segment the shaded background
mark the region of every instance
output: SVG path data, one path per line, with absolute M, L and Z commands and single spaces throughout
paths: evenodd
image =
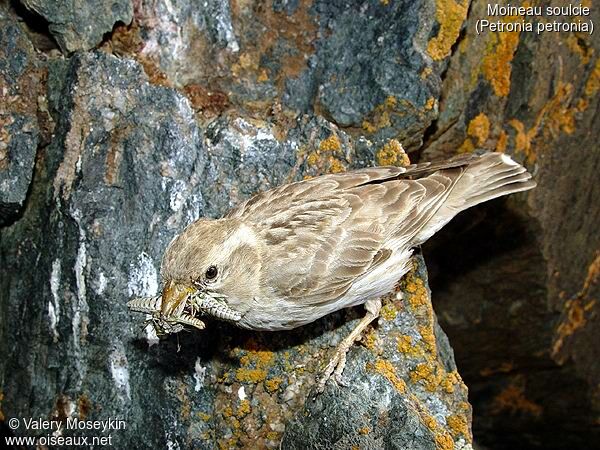
M 222 448 L 245 446 L 282 447 L 445 448 L 479 448 L 598 448 L 600 444 L 600 383 L 598 279 L 600 273 L 598 107 L 600 84 L 598 33 L 475 33 L 476 20 L 487 17 L 487 2 L 445 0 L 299 1 L 103 1 L 1 0 L 0 5 L 0 407 L 0 417 L 88 418 L 127 417 L 128 429 L 113 436 L 119 447 Z M 170 238 L 200 215 L 216 217 L 257 191 L 302 178 L 370 165 L 402 164 L 401 142 L 413 161 L 436 159 L 479 148 L 506 152 L 527 166 L 538 182 L 538 189 L 482 205 L 461 215 L 423 247 L 430 280 L 421 261 L 388 300 L 381 321 L 349 355 L 348 388 L 329 388 L 316 402 L 308 401 L 315 375 L 336 342 L 350 329 L 360 311 L 343 312 L 291 333 L 248 333 L 210 322 L 208 333 L 186 334 L 156 345 L 124 308 L 128 296 L 154 294 L 160 286 L 159 259 Z M 588 0 L 592 15 L 559 19 L 568 22 L 600 20 L 600 12 Z M 437 319 L 429 304 L 429 285 Z M 493 19 L 518 22 L 517 16 Z M 557 0 L 534 5 L 562 5 Z

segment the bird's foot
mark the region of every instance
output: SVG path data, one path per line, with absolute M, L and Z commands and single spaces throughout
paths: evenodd
M 332 378 L 339 385 L 346 386 L 342 379 L 342 375 L 346 362 L 346 356 L 349 350 L 356 340 L 358 340 L 367 326 L 378 317 L 381 307 L 381 299 L 366 301 L 365 306 L 367 310 L 366 314 L 351 332 L 338 346 L 333 357 L 327 365 L 318 381 L 316 390 L 318 394 L 322 393 L 328 380 Z
M 332 378 L 338 385 L 345 386 L 347 385 L 343 380 L 342 376 L 346 363 L 346 356 L 353 342 L 348 343 L 345 339 L 337 348 L 333 357 L 325 368 L 318 381 L 317 388 L 317 393 L 322 393 L 328 380 Z

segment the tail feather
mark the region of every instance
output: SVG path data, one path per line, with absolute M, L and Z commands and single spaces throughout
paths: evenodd
M 511 159 L 508 155 L 500 153 L 487 153 L 474 160 L 467 162 L 467 167 L 462 171 L 447 195 L 435 212 L 420 229 L 413 242 L 419 244 L 424 242 L 452 219 L 455 215 L 464 210 L 486 201 L 502 196 L 531 189 L 537 185 L 525 168 Z M 438 173 L 442 176 L 446 170 L 442 169 Z

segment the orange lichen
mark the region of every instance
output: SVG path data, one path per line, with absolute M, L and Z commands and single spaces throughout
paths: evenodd
M 491 85 L 496 96 L 501 97 L 505 97 L 509 94 L 510 88 L 510 81 L 512 69 L 512 61 L 519 42 L 520 32 L 499 32 L 489 34 L 489 39 L 488 48 L 482 62 L 482 71 L 485 78 Z M 514 21 L 515 17 L 507 17 L 502 20 L 509 21 Z
M 597 283 L 600 277 L 600 252 L 598 252 L 590 265 L 581 290 L 576 297 L 567 301 L 564 307 L 565 312 L 563 318 L 556 331 L 556 335 L 552 350 L 552 356 L 562 363 L 566 357 L 559 355 L 562 349 L 566 340 L 576 332 L 587 324 L 587 319 L 586 314 L 596 305 L 596 300 L 590 300 L 588 296 L 590 288 Z
M 272 393 L 278 390 L 283 380 L 281 377 L 274 377 L 265 381 L 264 383 L 266 390 L 270 393 Z
M 367 363 L 367 369 L 373 370 L 381 375 L 385 378 L 395 387 L 397 391 L 401 393 L 405 393 L 407 388 L 405 382 L 397 375 L 394 367 L 389 361 L 382 359 L 377 359 L 375 364 Z
M 433 354 L 437 352 L 437 347 L 434 333 L 432 323 L 427 325 L 418 325 L 417 328 L 425 344 L 428 351 Z
M 428 391 L 434 392 L 438 386 L 439 386 L 443 376 L 440 370 L 435 366 L 425 363 L 419 363 L 410 373 L 411 382 L 416 383 L 421 382 Z
M 455 390 L 455 386 L 462 381 L 457 371 L 456 370 L 451 372 L 447 373 L 440 383 L 440 385 L 444 390 L 445 392 L 449 393 L 453 393 Z
M 537 130 L 535 127 L 529 130 L 526 130 L 524 124 L 520 121 L 516 119 L 511 119 L 508 123 L 514 128 L 516 132 L 515 141 L 515 150 L 524 153 L 527 159 L 531 163 L 535 162 L 536 156 L 532 149 L 531 141 L 537 134 Z
M 437 429 L 439 425 L 435 418 L 430 415 L 426 413 L 422 413 L 421 416 L 423 422 L 427 427 L 428 428 L 433 431 Z
M 597 59 L 593 69 L 586 83 L 584 93 L 586 97 L 591 97 L 595 96 L 600 89 L 600 59 Z
M 454 414 L 446 417 L 446 422 L 451 433 L 455 437 L 459 437 L 457 436 L 462 435 L 470 440 L 470 433 L 467 418 L 462 415 Z
M 235 377 L 239 382 L 254 383 L 258 383 L 265 380 L 268 372 L 268 367 L 274 362 L 274 355 L 272 351 L 258 350 L 250 350 L 240 358 L 241 367 L 236 371 Z M 248 343 L 250 347 L 255 348 L 256 344 L 252 341 Z
M 370 429 L 368 426 L 367 426 L 360 428 L 358 431 L 358 433 L 362 435 L 366 435 L 370 433 L 371 430 Z
M 418 356 L 422 354 L 422 352 L 418 345 L 413 345 L 413 341 L 411 336 L 405 335 L 399 335 L 397 339 L 397 347 L 398 351 L 404 354 L 411 356 Z
M 306 163 L 308 167 L 316 169 L 316 174 L 329 173 L 340 173 L 346 170 L 344 163 L 337 157 L 343 154 L 341 141 L 337 135 L 334 133 L 327 138 L 321 141 L 317 149 L 309 153 L 306 157 Z M 302 155 L 306 150 L 303 150 L 298 154 Z
M 265 369 L 261 369 L 239 368 L 236 372 L 236 379 L 241 382 L 252 383 L 257 383 L 261 382 L 265 380 L 267 376 L 267 372 Z
M 372 330 L 365 334 L 361 340 L 361 343 L 367 348 L 370 350 L 375 350 L 377 340 L 376 333 Z
M 410 161 L 400 142 L 395 139 L 391 139 L 377 152 L 376 157 L 377 164 L 382 166 L 393 165 L 405 167 L 410 165 Z
M 427 52 L 431 58 L 438 61 L 443 59 L 450 55 L 451 49 L 458 38 L 461 28 L 467 14 L 469 1 L 464 0 L 460 1 L 448 0 L 436 0 L 436 19 L 440 27 L 437 35 L 428 41 Z
M 506 151 L 507 145 L 508 136 L 506 132 L 502 130 L 499 135 L 498 138 L 495 151 L 504 153 Z
M 457 153 L 468 153 L 472 152 L 475 148 L 474 144 L 470 138 L 466 138 L 459 148 L 457 149 Z
M 435 105 L 435 98 L 431 97 L 426 101 L 425 106 L 425 110 L 432 110 Z
M 590 61 L 593 55 L 594 51 L 593 46 L 583 45 L 583 42 L 578 33 L 569 33 L 566 39 L 566 43 L 568 47 L 571 51 L 579 56 L 582 65 L 587 65 Z
M 415 309 L 421 306 L 428 304 L 428 299 L 427 290 L 422 279 L 415 276 L 407 276 L 405 279 L 405 291 L 409 293 L 408 299 L 409 303 L 413 309 Z
M 447 433 L 440 433 L 435 436 L 436 448 L 442 450 L 453 450 L 454 448 L 454 442 L 451 436 Z
M 333 134 L 326 139 L 322 141 L 319 145 L 319 150 L 323 152 L 336 152 L 341 150 L 341 143 L 337 135 Z
M 236 417 L 239 419 L 243 418 L 251 412 L 251 408 L 250 401 L 246 399 L 241 401 L 239 406 L 236 412 Z
M 524 378 L 520 376 L 514 379 L 511 384 L 504 389 L 494 398 L 491 410 L 495 414 L 501 413 L 507 411 L 512 414 L 521 412 L 529 414 L 538 418 L 542 413 L 543 409 L 541 406 L 525 397 L 525 385 Z
M 476 139 L 477 145 L 479 146 L 483 145 L 489 136 L 490 126 L 490 122 L 488 118 L 484 113 L 480 113 L 470 121 L 467 130 L 467 134 L 472 137 Z

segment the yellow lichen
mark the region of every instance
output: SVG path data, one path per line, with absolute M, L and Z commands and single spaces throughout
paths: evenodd
M 368 426 L 367 426 L 360 428 L 358 431 L 358 433 L 362 435 L 366 435 L 370 433 L 371 430 L 370 429 Z
M 582 65 L 587 65 L 590 61 L 594 52 L 593 46 L 582 45 L 581 40 L 577 33 L 569 33 L 566 39 L 566 43 L 568 47 L 571 51 L 579 56 Z
M 331 156 L 328 158 L 329 168 L 329 173 L 340 173 L 345 171 L 346 170 L 344 166 L 340 160 Z
M 470 138 L 466 138 L 461 146 L 457 149 L 457 153 L 471 153 L 475 148 L 474 144 Z
M 341 143 L 337 135 L 333 134 L 326 139 L 322 141 L 319 145 L 319 150 L 323 152 L 336 152 L 341 150 Z
M 391 303 L 387 303 L 381 308 L 380 315 L 383 319 L 387 321 L 391 321 L 395 319 L 398 313 L 397 309 L 396 308 L 393 303 L 389 302 Z
M 416 383 L 421 382 L 428 391 L 434 392 L 441 382 L 443 375 L 442 376 L 443 371 L 438 369 L 437 365 L 431 365 L 427 363 L 419 363 L 410 373 L 411 382 Z
M 236 379 L 241 382 L 252 383 L 257 383 L 261 382 L 265 380 L 267 376 L 267 371 L 264 369 L 239 368 L 236 372 Z
M 489 136 L 490 126 L 490 122 L 488 118 L 484 113 L 480 113 L 470 121 L 467 130 L 467 134 L 472 137 L 476 139 L 477 145 L 480 146 L 485 143 Z
M 446 417 L 446 422 L 451 433 L 455 437 L 459 437 L 457 436 L 462 435 L 465 437 L 470 438 L 469 428 L 467 419 L 462 415 L 454 414 Z
M 372 329 L 371 331 L 365 334 L 364 335 L 361 341 L 362 344 L 367 348 L 371 350 L 374 350 L 376 346 L 376 334 Z
M 396 139 L 392 139 L 384 145 L 377 153 L 376 156 L 377 164 L 382 166 L 393 165 L 400 166 L 404 167 L 410 165 L 410 161 L 408 156 L 405 152 L 400 142 Z
M 586 97 L 591 97 L 595 96 L 600 89 L 600 59 L 597 59 L 594 68 L 591 73 L 586 83 L 584 93 Z
M 366 368 L 371 369 L 380 374 L 385 378 L 401 393 L 406 393 L 406 383 L 397 375 L 394 367 L 389 361 L 381 359 L 377 359 L 374 365 L 368 364 Z
M 236 413 L 236 417 L 238 418 L 242 418 L 249 414 L 251 412 L 251 408 L 250 401 L 246 399 L 241 401 Z
M 283 380 L 281 377 L 274 377 L 265 381 L 264 383 L 266 390 L 270 393 L 272 393 L 278 390 Z
M 435 98 L 431 97 L 426 101 L 425 106 L 425 110 L 429 111 L 430 110 L 435 106 Z
M 498 138 L 495 151 L 504 153 L 506 151 L 507 145 L 508 136 L 506 132 L 502 130 L 499 135 Z
M 437 348 L 435 336 L 433 330 L 432 324 L 428 324 L 426 325 L 418 325 L 417 328 L 424 342 L 427 349 L 430 353 L 437 353 Z
M 431 75 L 433 71 L 431 67 L 430 66 L 426 66 L 422 71 L 420 75 L 421 79 L 425 79 Z
M 271 432 L 267 432 L 266 437 L 269 440 L 276 441 L 280 440 L 280 433 L 279 433 L 275 431 L 269 431 Z
M 206 422 L 210 420 L 211 418 L 212 417 L 208 414 L 204 412 L 198 412 L 197 415 L 202 421 Z
M 542 413 L 543 409 L 541 406 L 525 397 L 525 382 L 523 376 L 515 377 L 512 382 L 495 397 L 493 401 L 491 410 L 494 415 L 506 411 L 512 414 L 523 412 L 539 418 Z
M 482 62 L 482 71 L 485 78 L 491 85 L 496 96 L 500 97 L 504 97 L 508 95 L 510 90 L 510 81 L 512 69 L 512 61 L 518 45 L 520 32 L 499 32 L 489 34 L 489 43 L 488 48 Z M 515 17 L 507 17 L 502 20 L 509 21 L 514 21 Z
M 436 0 L 436 19 L 440 27 L 437 35 L 428 42 L 427 51 L 431 58 L 439 61 L 449 56 L 452 47 L 458 38 L 463 23 L 467 14 L 469 1 L 464 0 Z
M 422 419 L 424 423 L 427 427 L 428 428 L 433 431 L 437 429 L 438 427 L 438 423 L 435 419 L 435 418 L 428 414 L 424 413 L 422 415 Z
M 428 298 L 427 291 L 425 287 L 422 279 L 414 276 L 410 276 L 405 278 L 405 289 L 409 294 L 408 299 L 409 303 L 413 309 L 423 306 L 428 304 Z
M 454 448 L 454 443 L 451 436 L 449 434 L 445 433 L 440 433 L 435 436 L 436 448 L 442 450 L 453 450 Z
M 405 335 L 399 335 L 397 338 L 397 348 L 399 352 L 409 356 L 422 356 L 423 352 L 421 346 L 417 343 L 413 343 L 411 336 Z
M 445 392 L 449 393 L 453 393 L 455 390 L 455 385 L 461 381 L 460 377 L 457 371 L 454 371 L 447 373 L 445 377 L 441 381 L 440 385 L 444 390 Z

